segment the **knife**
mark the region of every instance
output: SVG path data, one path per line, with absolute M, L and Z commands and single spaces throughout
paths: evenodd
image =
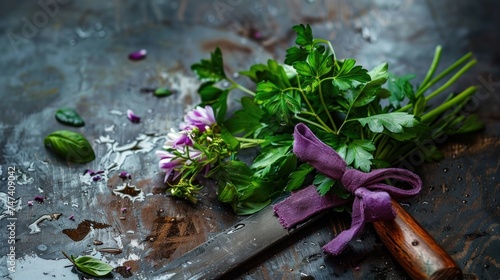
M 153 279 L 170 280 L 205 279 L 214 279 L 222 276 L 271 246 L 284 239 L 326 214 L 328 210 L 320 213 L 312 218 L 288 230 L 282 227 L 274 213 L 272 204 L 259 212 L 239 222 L 208 240 L 204 243 L 169 263 L 164 267 L 154 272 Z M 392 204 L 397 215 L 394 220 L 373 222 L 376 231 L 393 256 L 412 279 L 462 279 L 462 271 L 446 252 L 398 203 L 393 200 Z

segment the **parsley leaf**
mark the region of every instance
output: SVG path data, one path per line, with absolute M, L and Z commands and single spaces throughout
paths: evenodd
M 203 59 L 200 63 L 192 64 L 191 68 L 198 76 L 201 81 L 210 81 L 217 82 L 222 80 L 226 78 L 226 75 L 224 69 L 222 54 L 220 48 L 216 48 L 216 50 L 212 53 L 210 60 Z
M 305 48 L 311 48 L 313 45 L 313 37 L 312 30 L 309 24 L 305 26 L 302 24 L 291 27 L 295 32 L 296 30 L 297 36 L 295 43 L 298 45 Z
M 307 163 L 304 163 L 299 166 L 297 170 L 293 171 L 289 176 L 289 180 L 286 187 L 286 191 L 293 191 L 298 189 L 301 188 L 306 178 L 306 176 L 314 170 L 314 167 Z
M 369 172 L 371 168 L 371 164 L 372 162 L 373 156 L 372 152 L 375 151 L 375 147 L 373 143 L 369 140 L 358 140 L 360 139 L 352 141 L 347 147 L 347 150 L 345 158 L 346 163 L 349 165 L 353 164 L 355 168 L 357 168 L 365 172 Z
M 354 59 L 347 59 L 340 63 L 341 65 L 340 69 L 336 75 L 333 80 L 333 84 L 342 90 L 346 90 L 354 86 L 354 82 L 364 83 L 365 82 L 369 82 L 371 78 L 366 69 L 364 69 L 360 66 L 355 66 L 356 62 Z
M 373 132 L 378 133 L 383 132 L 384 128 L 394 133 L 401 133 L 404 131 L 403 127 L 412 127 L 418 124 L 418 120 L 412 115 L 407 113 L 401 112 L 394 112 L 390 113 L 375 115 L 363 118 L 357 118 L 356 120 L 364 126 L 368 124 L 369 129 Z

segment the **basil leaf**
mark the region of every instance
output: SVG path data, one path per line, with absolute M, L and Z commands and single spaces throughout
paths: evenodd
M 56 120 L 57 120 L 63 124 L 69 125 L 77 127 L 85 126 L 85 122 L 75 110 L 70 108 L 62 108 L 58 110 L 57 109 L 55 116 Z
M 60 157 L 72 162 L 79 163 L 84 163 L 89 162 L 95 159 L 95 154 L 93 149 L 89 142 L 80 134 L 75 132 L 64 130 L 60 130 L 54 132 L 50 134 L 44 139 L 44 143 L 45 147 L 53 152 Z
M 104 276 L 110 273 L 113 269 L 110 265 L 98 259 L 88 256 L 81 256 L 77 258 L 73 258 L 74 265 L 81 271 L 88 274 L 92 276 L 101 277 L 99 276 Z

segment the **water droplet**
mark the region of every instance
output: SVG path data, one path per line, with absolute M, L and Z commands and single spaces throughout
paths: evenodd
M 327 268 L 324 266 L 326 265 L 322 265 L 318 268 L 323 269 Z
M 449 169 L 447 168 L 443 168 L 443 172 L 445 173 L 449 171 Z
M 412 243 L 412 246 L 418 246 L 419 244 L 420 243 L 416 240 L 412 241 L 411 245 Z
M 429 189 L 431 191 L 433 191 L 435 187 L 434 186 L 430 186 Z
M 234 79 L 236 79 L 240 77 L 240 76 L 239 72 L 234 72 L 232 76 L 233 76 Z
M 75 38 L 71 38 L 68 43 L 69 43 L 70 46 L 76 46 L 78 42 L 79 41 Z
M 469 194 L 465 194 L 465 197 L 469 197 L 470 195 Z
M 103 30 L 102 30 L 97 33 L 97 34 L 99 38 L 105 38 L 107 34 L 107 32 Z
M 47 245 L 41 244 L 37 246 L 37 249 L 41 251 L 45 251 L 49 248 L 46 246 Z
M 490 267 L 488 264 L 484 264 L 483 266 L 486 270 L 487 269 Z
M 469 202 L 467 200 L 463 200 L 462 202 L 463 204 L 467 204 Z
M 457 180 L 460 182 L 463 180 L 462 177 L 458 177 Z
M 214 23 L 215 21 L 215 16 L 212 14 L 208 14 L 206 17 L 207 21 L 210 23 Z

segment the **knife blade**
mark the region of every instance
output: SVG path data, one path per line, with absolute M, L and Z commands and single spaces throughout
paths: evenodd
M 321 213 L 289 230 L 283 228 L 273 210 L 272 205 L 269 205 L 260 211 L 239 222 L 216 235 L 197 247 L 169 263 L 154 273 L 154 279 L 169 280 L 206 279 L 213 279 L 221 276 L 240 265 L 247 260 L 263 251 L 323 216 L 327 211 Z
M 288 230 L 282 227 L 274 213 L 273 206 L 269 205 L 259 212 L 239 222 L 190 251 L 169 263 L 164 267 L 154 272 L 153 279 L 170 280 L 205 279 L 214 279 L 222 276 L 271 246 L 293 234 L 321 217 L 329 211 L 323 211 L 307 221 Z M 462 271 L 448 254 L 438 244 L 397 202 L 393 201 L 393 205 L 397 214 L 396 220 L 374 222 L 375 229 L 393 256 L 413 279 L 462 279 Z

